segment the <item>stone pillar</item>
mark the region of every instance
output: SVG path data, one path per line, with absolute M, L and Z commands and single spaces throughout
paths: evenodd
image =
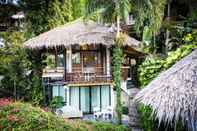
M 135 95 L 139 92 L 139 88 L 134 88 L 130 89 L 131 91 L 131 92 L 129 100 L 129 127 L 130 127 L 132 131 L 143 131 L 140 127 L 140 119 L 137 109 L 137 104 L 133 99 Z

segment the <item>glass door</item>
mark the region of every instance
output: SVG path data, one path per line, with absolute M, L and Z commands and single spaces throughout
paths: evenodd
M 100 96 L 100 87 L 98 86 L 94 86 L 96 87 L 90 87 L 91 89 L 91 112 L 93 112 L 93 109 L 96 108 L 101 108 L 101 104 L 100 99 L 101 101 Z
M 88 113 L 89 113 L 91 109 L 90 108 L 90 88 L 88 87 L 81 87 L 80 90 L 80 107 L 83 112 Z

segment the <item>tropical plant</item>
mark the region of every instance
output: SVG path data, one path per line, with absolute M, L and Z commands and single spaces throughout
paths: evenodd
M 52 101 L 50 103 L 50 108 L 55 109 L 56 109 L 60 108 L 64 106 L 63 99 L 63 97 L 61 96 L 57 96 L 53 97 Z
M 0 130 L 5 130 L 5 131 L 9 130 L 24 131 L 31 130 L 52 131 L 104 131 L 129 131 L 129 130 L 126 126 L 122 125 L 117 125 L 109 123 L 97 122 L 91 122 L 79 120 L 75 120 L 59 118 L 50 112 L 48 112 L 39 107 L 35 107 L 30 104 L 26 103 L 18 102 L 13 102 L 9 100 L 5 99 L 0 99 Z
M 156 34 L 159 30 L 161 26 L 163 19 L 165 6 L 166 4 L 166 0 L 136 0 L 138 1 L 134 1 L 135 9 L 134 7 L 135 12 L 136 22 L 135 26 L 138 33 L 142 33 L 144 27 L 147 26 L 149 27 L 150 31 L 152 36 Z
M 4 76 L 3 80 L 1 82 L 1 87 L 10 91 L 14 93 L 15 98 L 19 98 L 20 96 L 24 96 L 27 92 L 30 87 L 29 86 L 29 79 L 27 71 L 28 71 L 30 63 L 27 58 L 27 55 L 25 50 L 22 46 L 21 44 L 24 40 L 24 33 L 22 32 L 3 32 L 0 34 L 4 41 L 3 41 L 5 45 L 4 47 L 0 49 L 0 74 Z

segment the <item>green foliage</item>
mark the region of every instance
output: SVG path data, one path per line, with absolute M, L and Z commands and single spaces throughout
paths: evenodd
M 17 103 L 13 103 L 3 107 L 0 107 L 0 130 L 14 130 L 18 131 L 23 130 L 23 131 L 34 130 L 48 130 L 61 131 L 65 130 L 72 129 L 71 126 L 67 125 L 64 121 L 63 119 L 58 118 L 51 113 L 45 111 L 38 107 L 33 107 L 29 104 L 25 104 L 18 102 Z
M 164 61 L 159 58 L 155 57 L 157 58 L 152 57 L 148 57 L 140 66 L 138 70 L 139 72 L 139 77 L 140 85 L 143 86 L 147 85 L 150 81 L 158 75 L 163 68 L 163 63 Z
M 49 112 L 47 112 L 42 109 L 38 107 L 34 107 L 31 105 L 26 103 L 16 102 L 15 103 L 3 104 L 3 106 L 0 106 L 0 130 L 5 130 L 5 131 L 9 130 L 22 131 L 35 130 L 35 131 L 39 130 L 46 131 L 126 131 L 130 130 L 126 127 L 121 125 L 120 126 L 108 123 L 94 122 L 89 122 L 78 120 L 69 120 L 56 117 L 56 116 Z
M 164 14 L 165 4 L 166 6 L 166 0 L 136 0 L 134 4 L 135 7 L 136 17 L 135 27 L 138 33 L 143 33 L 141 32 L 145 26 L 148 26 L 152 34 L 154 34 L 159 31 L 159 30 L 161 26 Z
M 56 96 L 54 97 L 53 97 L 52 101 L 51 101 L 49 106 L 51 107 L 49 108 L 56 109 L 60 108 L 64 106 L 63 99 L 63 97 L 61 96 Z
M 97 122 L 99 123 L 94 123 L 94 127 L 93 131 L 129 131 L 129 129 L 122 125 L 115 126 L 109 123 Z
M 138 106 L 138 111 L 140 114 L 140 124 L 142 128 L 143 129 L 147 131 L 154 131 L 155 129 L 156 123 L 152 116 L 151 115 L 152 111 L 150 107 L 141 105 Z
M 65 24 L 65 23 L 70 21 L 73 20 L 72 13 L 72 5 L 71 0 L 65 0 L 62 2 L 61 2 L 58 0 L 54 0 L 54 2 L 52 2 L 49 6 L 48 13 L 49 11 L 48 15 L 49 14 L 47 19 L 48 23 L 48 25 L 47 23 L 49 29 L 51 29 L 57 27 L 57 26 Z
M 152 80 L 160 73 L 165 70 L 169 68 L 178 61 L 185 56 L 192 52 L 193 49 L 197 48 L 197 32 L 193 32 L 192 34 L 188 34 L 183 38 L 184 42 L 184 43 L 181 47 L 174 51 L 170 52 L 169 53 L 167 57 L 163 59 L 159 57 L 153 57 L 155 56 L 147 57 L 146 59 L 140 66 L 138 70 L 139 74 L 139 78 L 140 84 L 143 88 L 145 86 Z
M 116 109 L 118 121 L 119 124 L 121 124 L 122 116 L 122 110 L 121 95 L 121 68 L 123 60 L 123 52 L 121 47 L 123 40 L 124 39 L 120 37 L 116 39 L 116 45 L 113 50 L 113 80 L 115 85 L 116 93 L 116 97 L 117 101 L 116 105 Z
M 30 92 L 31 92 L 30 96 L 31 98 L 31 102 L 35 105 L 41 105 L 43 102 L 44 95 L 43 92 L 42 84 L 40 83 L 42 83 L 40 78 L 38 77 L 40 76 L 35 76 L 37 75 L 33 76 L 32 81 L 32 83 Z
M 124 106 L 122 108 L 122 113 L 126 115 L 128 115 L 129 111 L 128 107 Z
M 21 94 L 26 94 L 29 88 L 29 81 L 27 73 L 30 63 L 27 58 L 26 50 L 23 47 L 21 43 L 25 40 L 23 32 L 2 32 L 0 35 L 4 40 L 5 46 L 6 47 L 1 48 L 0 51 L 0 74 L 4 76 L 4 78 L 1 83 L 2 83 L 2 87 L 0 88 L 5 88 L 9 90 L 14 91 L 15 86 L 17 91 L 17 92 Z
M 97 18 L 101 19 L 102 22 L 107 23 L 112 23 L 116 22 L 116 17 L 119 16 L 122 21 L 125 21 L 127 17 L 130 12 L 131 8 L 131 4 L 130 4 L 129 0 L 114 1 L 112 0 L 99 1 L 93 0 L 85 0 L 85 14 L 86 18 L 90 18 L 93 15 L 97 14 Z
M 29 35 L 28 37 L 32 37 L 33 35 L 37 35 L 44 32 L 49 30 L 60 25 L 62 25 L 79 17 L 82 15 L 83 4 L 83 0 L 56 0 L 52 1 L 34 0 L 21 0 L 20 3 L 21 8 L 24 10 L 25 10 L 26 16 L 26 20 L 25 24 L 28 31 Z

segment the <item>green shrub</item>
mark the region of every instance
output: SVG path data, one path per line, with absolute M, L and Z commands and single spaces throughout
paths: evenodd
M 110 123 L 90 122 L 79 120 L 71 120 L 59 118 L 52 114 L 52 113 L 44 111 L 44 110 L 38 107 L 34 107 L 30 104 L 18 102 L 12 103 L 7 104 L 7 102 L 1 102 L 4 103 L 0 105 L 0 130 L 7 131 L 12 131 L 10 130 L 17 131 L 46 131 L 127 131 L 128 129 L 127 127 L 120 125 L 114 125 Z
M 176 63 L 178 61 L 189 54 L 193 51 L 193 49 L 197 48 L 197 31 L 187 35 L 183 38 L 184 44 L 176 50 L 175 51 L 169 52 L 167 57 L 163 59 L 159 57 L 155 56 L 147 57 L 145 61 L 140 65 L 138 71 L 140 84 L 142 88 L 143 87 L 146 86 L 148 83 L 156 77 L 158 76 L 158 74 L 165 70 L 166 70 Z
M 54 97 L 53 97 L 52 101 L 50 103 L 50 108 L 55 109 L 60 108 L 64 106 L 63 99 L 63 97 L 61 96 L 56 96 Z
M 128 107 L 124 106 L 123 105 L 122 110 L 123 114 L 128 115 L 129 112 Z
M 130 130 L 126 127 L 122 125 L 114 125 L 109 123 L 97 122 L 98 123 L 93 123 L 94 127 L 93 131 L 128 131 Z
M 142 128 L 146 131 L 154 131 L 155 129 L 156 124 L 157 126 L 156 122 L 151 115 L 152 113 L 152 111 L 150 107 L 142 105 L 139 105 L 138 110 L 138 111 L 140 114 L 140 124 Z
M 44 130 L 42 131 L 48 130 L 61 131 L 68 130 L 72 130 L 72 127 L 66 124 L 64 120 L 56 117 L 52 113 L 46 112 L 40 108 L 38 107 L 33 107 L 29 104 L 25 104 L 18 102 L 16 102 L 3 107 L 0 107 L 0 130 L 13 130 L 17 131 L 40 130 Z

